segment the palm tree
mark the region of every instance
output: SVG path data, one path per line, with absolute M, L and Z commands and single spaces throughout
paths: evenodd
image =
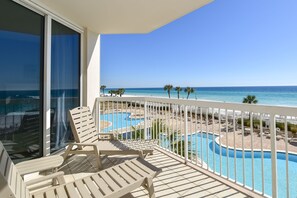
M 161 120 L 153 120 L 151 130 L 153 138 L 154 137 L 158 138 L 162 138 L 163 137 L 159 135 L 164 133 L 163 132 L 167 131 L 166 130 L 166 125 L 164 124 L 163 123 Z
M 130 138 L 135 140 L 144 139 L 144 129 L 142 129 L 138 126 L 139 127 L 135 126 L 131 126 L 131 131 L 130 136 L 131 136 Z
M 118 96 L 119 94 L 121 98 L 124 93 L 125 93 L 125 89 L 123 88 L 121 88 L 117 90 L 118 94 Z
M 247 95 L 247 97 L 244 97 L 242 102 L 244 103 L 251 104 L 257 104 L 258 102 L 258 100 L 257 100 L 255 95 Z M 250 112 L 249 111 L 249 121 L 251 117 Z
M 253 104 L 257 104 L 258 103 L 258 99 L 257 101 L 256 96 L 252 95 L 247 95 L 247 97 L 244 97 L 242 102 L 244 103 Z
M 174 153 L 176 153 L 182 156 L 185 156 L 185 153 L 183 148 L 185 147 L 185 140 L 178 140 L 178 138 L 177 138 L 180 133 L 180 131 L 172 131 L 172 132 L 168 137 L 168 133 L 171 129 L 164 123 L 160 120 L 153 120 L 151 129 L 151 133 L 152 137 L 159 138 L 160 138 L 160 144 L 165 147 L 170 147 Z M 192 151 L 191 150 L 191 143 L 189 140 L 188 143 L 189 151 Z M 134 131 L 137 129 L 136 128 L 132 126 L 132 131 Z M 141 136 L 140 135 L 136 133 L 137 137 Z M 188 156 L 191 156 L 190 152 L 188 154 Z M 134 137 L 133 135 L 132 139 Z
M 185 140 L 176 140 L 172 142 L 170 146 L 176 149 L 173 149 L 173 152 L 184 157 L 185 155 L 184 149 L 180 149 L 185 147 Z M 191 141 L 188 141 L 188 159 L 190 158 L 191 154 Z
M 178 99 L 180 98 L 180 91 L 182 91 L 182 88 L 178 86 L 175 88 L 175 91 L 177 91 Z
M 195 90 L 194 89 L 190 87 L 186 87 L 184 91 L 187 93 L 187 99 L 188 99 L 190 94 L 195 92 Z
M 109 96 L 113 96 L 113 93 L 115 96 L 119 95 L 119 94 L 118 90 L 110 90 L 107 92 L 111 95 Z
M 164 90 L 167 91 L 169 97 L 170 99 L 170 91 L 172 90 L 173 86 L 169 84 L 168 84 L 164 86 Z
M 101 85 L 100 88 L 100 90 L 102 90 L 104 96 L 104 91 L 106 87 L 106 85 Z

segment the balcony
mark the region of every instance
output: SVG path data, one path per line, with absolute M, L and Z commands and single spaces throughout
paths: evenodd
M 194 167 L 188 166 L 183 163 L 183 161 L 163 150 L 158 148 L 154 151 L 154 155 L 151 155 L 146 158 L 147 161 L 157 167 L 162 169 L 162 171 L 153 181 L 155 189 L 155 196 L 158 197 L 201 197 L 250 197 L 241 187 L 241 191 L 235 185 L 230 182 L 222 181 L 212 175 L 205 174 L 203 170 L 202 171 Z M 90 175 L 98 171 L 96 167 L 96 162 L 93 157 L 75 156 L 68 159 L 64 166 L 60 169 L 66 174 L 65 177 L 67 183 L 83 177 Z M 108 157 L 103 161 L 104 169 L 120 163 L 127 159 L 131 159 L 134 157 Z M 148 197 L 147 191 L 142 188 L 138 188 L 124 197 L 126 198 L 135 197 L 139 198 Z
M 149 156 L 148 161 L 164 170 L 155 180 L 157 196 L 163 197 L 182 197 L 187 195 L 195 197 L 208 196 L 240 196 L 295 197 L 297 193 L 295 187 L 297 183 L 296 179 L 296 169 L 297 161 L 296 150 L 297 108 L 256 105 L 227 103 L 205 101 L 183 100 L 146 97 L 103 97 L 97 99 L 94 109 L 94 116 L 96 116 L 97 126 L 103 131 L 116 133 L 119 139 L 126 140 L 134 139 L 143 140 L 159 140 L 155 155 Z M 141 189 L 131 194 L 140 198 L 145 193 Z M 109 163 L 118 159 L 111 159 Z

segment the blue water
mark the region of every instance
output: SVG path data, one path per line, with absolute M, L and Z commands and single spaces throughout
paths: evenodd
M 117 113 L 111 114 L 101 114 L 100 116 L 100 120 L 112 122 L 112 125 L 104 129 L 103 131 L 106 132 L 117 129 L 126 128 L 126 127 L 135 126 L 142 122 L 144 120 L 142 119 L 130 119 L 130 117 L 131 113 L 121 112 Z
M 3 115 L 7 115 L 8 113 L 15 112 L 22 112 L 29 111 L 33 109 L 37 109 L 40 108 L 40 94 L 42 94 L 43 93 L 38 90 L 8 90 L 4 91 L 0 91 L 0 116 Z M 80 95 L 79 94 L 77 89 L 57 89 L 55 90 L 51 90 L 51 95 L 52 99 L 51 104 L 53 108 L 57 105 L 53 104 L 56 98 L 61 97 L 61 95 L 65 95 L 64 96 L 68 101 L 66 104 L 66 108 L 69 107 L 73 107 L 77 102 L 74 96 Z
M 198 156 L 202 158 L 205 163 L 209 165 L 209 169 L 214 170 L 218 173 L 220 173 L 220 146 L 212 141 L 217 137 L 210 134 L 203 133 L 201 141 L 201 134 L 197 133 L 192 135 L 192 139 L 189 134 L 188 139 L 191 142 L 193 153 L 197 152 Z M 278 197 L 286 197 L 286 167 L 285 154 L 280 152 L 277 155 L 278 186 Z M 229 173 L 229 178 L 235 180 L 235 174 L 234 169 L 235 165 L 234 161 L 235 157 L 234 149 L 228 149 L 228 152 L 226 148 L 222 147 L 221 151 L 222 155 L 222 175 L 227 176 L 227 158 L 228 159 Z M 289 177 L 290 197 L 297 197 L 297 155 L 289 154 Z M 271 196 L 272 195 L 271 154 L 270 152 L 264 152 L 264 193 Z M 255 190 L 262 192 L 262 172 L 261 151 L 254 151 L 254 182 Z M 245 184 L 250 187 L 252 187 L 252 156 L 251 152 L 245 151 L 244 156 L 245 170 L 244 168 L 245 178 Z M 240 150 L 236 150 L 236 181 L 243 184 L 243 152 Z M 201 150 L 201 143 L 202 141 L 202 153 Z M 227 153 L 229 154 L 229 159 L 227 157 Z M 196 151 L 196 145 L 197 144 L 198 148 Z M 208 154 L 206 150 L 208 147 Z M 207 162 L 207 155 L 209 160 Z
M 254 95 L 258 98 L 259 104 L 273 105 L 288 106 L 297 106 L 297 86 L 260 86 L 258 87 L 195 87 L 195 93 L 191 94 L 189 98 L 193 99 L 212 100 L 216 101 L 231 102 L 241 103 L 243 98 L 248 95 Z M 168 97 L 168 93 L 162 89 L 164 88 L 127 88 L 124 94 L 130 95 L 149 96 Z M 171 98 L 177 98 L 177 92 L 173 90 L 171 92 Z M 180 98 L 186 98 L 186 94 L 183 90 L 180 94 Z M 108 89 L 104 91 L 108 94 Z

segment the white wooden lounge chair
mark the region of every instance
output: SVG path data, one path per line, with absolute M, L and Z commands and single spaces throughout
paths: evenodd
M 20 174 L 24 179 L 24 176 L 29 174 L 38 172 L 39 173 L 46 173 L 46 175 L 53 174 L 57 175 L 56 174 L 57 170 L 58 172 L 58 167 L 59 167 L 63 164 L 64 160 L 62 156 L 58 155 L 53 155 L 51 156 L 43 157 L 26 161 L 18 163 L 16 166 Z M 64 181 L 63 177 L 60 177 L 60 182 L 64 183 Z M 56 180 L 53 180 L 53 183 L 56 183 Z M 30 183 L 31 181 L 29 180 L 28 182 Z M 58 176 L 60 174 L 59 172 Z
M 85 197 L 108 198 L 115 198 L 120 197 L 142 186 L 146 188 L 149 193 L 149 197 L 155 197 L 154 193 L 154 189 L 152 181 L 153 177 L 158 174 L 136 159 L 128 161 L 91 175 L 67 184 L 60 183 L 59 185 L 38 190 L 33 192 L 28 190 L 27 183 L 25 183 L 17 168 L 13 163 L 1 142 L 0 143 L 0 198 L 10 198 L 8 197 L 20 198 L 76 198 L 80 197 L 85 198 Z M 39 182 L 44 181 L 45 178 L 39 178 L 34 182 Z M 58 175 L 51 175 L 45 179 L 56 177 Z
M 27 175 L 33 173 L 34 173 L 36 177 L 36 173 L 42 173 L 42 175 L 38 175 L 38 177 L 42 177 L 46 180 L 52 179 L 51 183 L 53 184 L 60 183 L 65 183 L 63 176 L 63 172 L 57 172 L 58 168 L 59 167 L 63 164 L 64 160 L 62 156 L 58 155 L 53 155 L 51 156 L 43 157 L 22 162 L 18 163 L 16 166 L 17 169 L 22 178 Z M 26 184 L 29 185 L 36 183 L 43 179 L 38 179 L 38 181 L 35 181 L 35 179 L 27 179 Z M 2 146 L 3 148 L 0 148 L 0 156 L 4 148 L 4 146 L 1 141 L 0 143 L 0 147 Z M 8 157 L 8 154 L 4 156 Z M 7 152 L 6 149 L 5 152 Z M 49 174 L 54 174 L 52 175 Z
M 102 166 L 100 155 L 110 156 L 108 155 L 136 155 L 142 158 L 149 154 L 153 154 L 155 142 L 151 143 L 146 141 L 118 141 L 113 133 L 99 133 L 96 128 L 94 120 L 90 111 L 89 107 L 78 107 L 69 111 L 70 117 L 70 123 L 73 135 L 74 135 L 75 143 L 70 143 L 64 154 L 64 159 L 68 157 L 69 154 L 78 154 L 95 155 L 97 163 L 98 168 L 101 170 Z

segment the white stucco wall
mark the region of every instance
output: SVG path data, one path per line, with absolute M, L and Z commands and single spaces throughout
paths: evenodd
M 85 53 L 85 62 L 83 70 L 83 105 L 85 106 L 89 106 L 91 110 L 92 110 L 94 106 L 95 100 L 100 94 L 100 35 L 96 33 L 86 29 L 85 34 L 85 45 L 83 49 L 84 49 Z

